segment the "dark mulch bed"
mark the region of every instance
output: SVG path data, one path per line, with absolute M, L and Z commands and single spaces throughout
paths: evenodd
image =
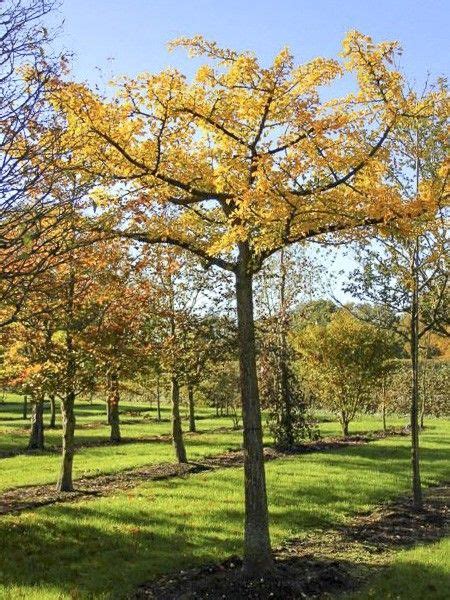
M 76 491 L 72 492 L 58 493 L 54 484 L 35 486 L 20 487 L 7 491 L 0 495 L 0 515 L 30 509 L 61 502 L 71 502 L 94 497 L 110 495 L 122 490 L 130 489 L 146 481 L 151 481 L 189 475 L 208 470 L 243 466 L 243 450 L 231 450 L 225 453 L 208 457 L 196 463 L 180 464 L 166 463 L 146 466 L 110 474 L 89 476 L 76 480 Z M 340 438 L 326 438 L 305 443 L 287 452 L 268 447 L 264 449 L 265 460 L 268 461 L 304 453 L 328 451 L 340 448 L 364 444 L 391 435 L 406 435 L 403 430 L 391 430 L 387 432 L 377 432 Z M 158 436 L 168 442 L 172 438 L 165 436 Z
M 222 563 L 204 566 L 172 574 L 142 585 L 130 596 L 130 600 L 217 600 L 221 599 L 232 600 L 299 600 L 331 597 L 340 592 L 354 590 L 361 586 L 372 573 L 387 566 L 394 550 L 399 548 L 434 541 L 444 536 L 448 531 L 450 511 L 450 488 L 447 484 L 440 487 L 430 488 L 426 494 L 425 510 L 420 513 L 413 512 L 411 502 L 405 498 L 382 505 L 370 514 L 356 517 L 348 526 L 309 535 L 301 539 L 293 539 L 275 550 L 275 573 L 255 579 L 244 578 L 241 571 L 241 559 L 232 557 Z

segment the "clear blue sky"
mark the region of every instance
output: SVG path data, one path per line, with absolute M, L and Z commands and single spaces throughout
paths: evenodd
M 287 45 L 293 50 L 299 62 L 318 55 L 335 56 L 340 48 L 340 41 L 347 30 L 354 28 L 373 36 L 375 40 L 398 39 L 404 48 L 402 66 L 409 77 L 422 83 L 428 70 L 435 76 L 448 73 L 450 17 L 450 4 L 447 0 L 181 0 L 63 0 L 61 12 L 65 21 L 62 42 L 76 54 L 73 65 L 75 77 L 95 81 L 100 77 L 96 68 L 101 68 L 106 76 L 124 73 L 132 75 L 141 71 L 155 71 L 171 64 L 189 71 L 192 67 L 180 51 L 168 55 L 165 45 L 167 41 L 182 35 L 202 34 L 224 46 L 253 50 L 264 60 L 269 61 L 280 48 Z

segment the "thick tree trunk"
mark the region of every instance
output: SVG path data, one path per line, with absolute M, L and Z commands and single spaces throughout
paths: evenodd
M 74 391 L 70 390 L 61 402 L 62 428 L 63 432 L 62 441 L 62 460 L 60 474 L 57 485 L 57 490 L 61 492 L 73 491 L 73 479 L 72 475 L 73 469 L 74 445 L 75 419 L 74 407 L 75 395 Z
M 263 447 L 263 439 L 261 413 L 257 378 L 252 277 L 250 270 L 250 252 L 247 244 L 241 243 L 239 249 L 239 263 L 236 275 L 236 294 L 238 325 L 240 370 L 243 428 L 245 497 L 244 559 L 243 564 L 244 573 L 249 576 L 259 576 L 274 567 L 270 541 Z
M 121 442 L 120 424 L 119 405 L 120 398 L 119 381 L 118 375 L 116 371 L 110 372 L 109 381 L 109 393 L 108 397 L 109 415 L 109 423 L 111 427 L 110 434 L 110 442 L 116 444 Z
M 24 395 L 23 402 L 23 412 L 22 417 L 25 421 L 28 417 L 28 396 L 26 395 Z
M 194 397 L 194 389 L 192 385 L 188 385 L 188 391 L 189 413 L 189 431 L 192 432 L 196 432 L 195 410 Z
M 418 419 L 419 415 L 419 302 L 418 291 L 417 270 L 416 266 L 418 249 L 416 244 L 414 255 L 412 270 L 413 280 L 414 281 L 411 308 L 411 373 L 412 377 L 411 394 L 411 413 L 410 417 L 411 433 L 411 457 L 413 505 L 416 510 L 421 510 L 423 506 L 421 483 L 420 470 L 419 437 L 419 423 Z
M 172 402 L 172 439 L 176 457 L 179 463 L 188 463 L 184 444 L 180 411 L 180 394 L 179 383 L 176 376 L 172 376 L 171 382 L 172 390 L 171 388 Z
M 55 397 L 53 394 L 49 396 L 50 408 L 50 418 L 49 427 L 51 428 L 55 428 L 56 426 L 56 404 Z
M 31 423 L 31 427 L 28 448 L 30 450 L 44 450 L 44 401 L 42 396 L 33 400 L 32 406 Z

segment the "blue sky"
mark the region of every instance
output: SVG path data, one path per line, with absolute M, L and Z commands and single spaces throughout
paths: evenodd
M 448 73 L 450 14 L 449 0 L 340 0 L 151 0 L 63 0 L 61 14 L 65 21 L 63 34 L 60 39 L 67 48 L 75 52 L 73 67 L 75 77 L 98 82 L 100 68 L 104 73 L 104 77 L 125 73 L 132 75 L 141 71 L 157 71 L 171 64 L 189 72 L 193 68 L 180 50 L 168 55 L 165 43 L 178 36 L 200 34 L 228 47 L 253 50 L 265 61 L 269 61 L 280 48 L 287 45 L 293 50 L 299 62 L 318 55 L 335 56 L 340 49 L 340 41 L 347 30 L 355 28 L 373 36 L 375 40 L 398 39 L 405 50 L 401 64 L 409 78 L 423 82 L 428 70 L 435 76 Z

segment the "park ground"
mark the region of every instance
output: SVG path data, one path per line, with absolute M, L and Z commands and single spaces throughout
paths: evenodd
M 242 467 L 220 468 L 157 480 L 138 480 L 131 485 L 121 486 L 120 481 L 108 493 L 0 515 L 0 600 L 122 599 L 132 596 L 141 584 L 175 573 L 219 562 L 241 553 L 243 512 L 242 485 Z M 287 547 L 294 539 L 298 544 L 314 542 L 395 499 L 405 497 L 410 487 L 408 437 L 389 436 L 379 440 L 280 458 L 267 463 L 272 542 L 275 547 Z M 155 409 L 144 403 L 122 403 L 122 445 L 107 444 L 109 429 L 105 422 L 104 403 L 79 402 L 77 408 L 77 453 L 75 459 L 75 477 L 85 485 L 89 478 L 154 467 L 173 462 L 168 408 L 164 407 L 162 423 L 155 422 Z M 447 598 L 450 585 L 448 562 L 450 546 L 448 537 L 430 543 L 396 548 L 379 560 L 374 559 L 370 576 L 355 589 L 346 592 L 339 598 L 422 600 Z M 6 395 L 0 407 L 0 495 L 6 496 L 12 490 L 55 483 L 58 476 L 60 429 L 46 431 L 46 451 L 34 454 L 25 452 L 29 424 L 21 418 L 22 405 L 19 397 Z M 207 407 L 198 410 L 198 433 L 186 435 L 188 459 L 200 464 L 208 457 L 239 449 L 242 431 L 232 429 L 231 417 L 217 417 Z M 450 421 L 443 419 L 428 419 L 421 439 L 424 488 L 429 488 L 449 481 L 449 444 Z M 356 434 L 381 429 L 378 416 L 363 416 L 352 424 L 351 433 Z M 323 437 L 339 437 L 339 424 L 321 417 L 320 430 Z M 406 417 L 391 417 L 389 426 L 405 426 Z

